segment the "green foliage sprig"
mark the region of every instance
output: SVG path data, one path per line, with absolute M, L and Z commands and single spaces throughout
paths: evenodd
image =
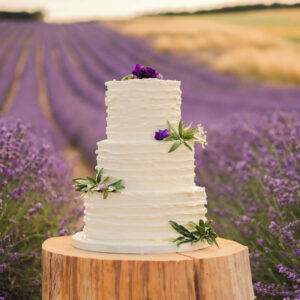
M 180 120 L 178 125 L 178 129 L 177 129 L 168 121 L 167 120 L 168 130 L 170 132 L 170 136 L 164 138 L 164 141 L 175 141 L 169 150 L 169 153 L 174 151 L 182 144 L 187 147 L 190 151 L 193 151 L 192 147 L 187 143 L 190 142 L 195 142 L 201 144 L 204 149 L 207 144 L 206 133 L 203 128 L 200 124 L 195 127 L 196 128 L 191 128 L 192 124 L 191 122 L 187 127 L 183 124 L 182 120 Z
M 78 191 L 83 192 L 87 192 L 96 191 L 103 194 L 103 198 L 106 199 L 108 196 L 109 192 L 119 192 L 119 190 L 123 189 L 126 187 L 122 185 L 122 180 L 119 180 L 112 183 L 108 184 L 108 181 L 111 179 L 108 177 L 103 177 L 102 172 L 103 174 L 103 168 L 96 170 L 94 177 L 94 178 L 89 177 L 85 178 L 76 178 L 72 180 L 75 184 L 75 190 Z
M 182 244 L 185 243 L 189 243 L 193 244 L 200 241 L 205 241 L 210 245 L 214 244 L 219 247 L 217 242 L 216 239 L 218 236 L 217 234 L 212 227 L 212 221 L 205 222 L 201 219 L 200 219 L 198 224 L 191 222 L 188 223 L 188 228 L 189 226 L 190 230 L 182 225 L 180 225 L 174 221 L 170 220 L 169 222 L 172 227 L 179 233 L 182 235 L 180 236 L 173 240 L 173 241 L 178 247 Z
M 137 76 L 133 74 L 129 74 L 131 75 L 124 76 L 121 80 L 121 81 L 125 81 L 133 79 L 138 79 L 138 76 Z

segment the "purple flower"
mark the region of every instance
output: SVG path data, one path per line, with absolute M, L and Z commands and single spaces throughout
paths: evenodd
M 29 215 L 30 214 L 34 214 L 36 212 L 36 208 L 31 208 L 29 209 L 28 210 Z
M 7 267 L 7 264 L 4 263 L 0 265 L 0 273 L 3 273 Z
M 104 192 L 103 191 L 107 190 L 107 188 L 106 184 L 102 184 L 98 187 L 98 191 Z
M 40 280 L 36 278 L 34 281 L 34 285 L 37 286 L 41 285 L 40 284 Z
M 67 234 L 67 230 L 65 229 L 60 229 L 58 233 L 59 236 L 65 236 Z
M 170 136 L 170 131 L 169 133 L 168 129 L 161 130 L 161 129 L 155 132 L 155 139 L 157 140 L 161 140 L 165 139 L 165 138 Z
M 37 210 L 41 210 L 43 207 L 43 206 L 40 202 L 36 204 L 36 208 Z
M 78 220 L 80 203 L 74 207 L 72 203 L 74 198 L 73 189 L 71 183 L 71 172 L 59 150 L 51 145 L 46 138 L 37 136 L 29 126 L 13 120 L 0 119 L 0 173 L 1 177 L 0 184 L 0 213 L 6 216 L 7 222 L 0 229 L 0 282 L 5 278 L 18 278 L 13 285 L 7 284 L 2 285 L 0 296 L 11 295 L 13 299 L 20 295 L 27 299 L 36 298 L 40 290 L 34 285 L 23 286 L 24 280 L 39 278 L 40 273 L 39 266 L 36 261 L 39 257 L 40 245 L 44 239 L 58 233 L 64 235 L 71 230 Z M 51 211 L 51 214 L 45 214 L 42 221 L 35 217 L 38 211 Z M 19 270 L 27 266 L 32 264 L 25 274 L 20 274 Z M 32 243 L 33 228 L 36 235 Z M 70 199 L 62 204 L 60 199 Z M 33 287 L 34 297 L 29 293 Z M 61 219 L 65 219 L 64 223 L 60 225 Z M 30 247 L 27 246 L 30 241 Z
M 242 117 L 233 122 L 233 127 L 225 129 L 221 132 L 212 132 L 209 150 L 201 153 L 200 163 L 196 163 L 200 177 L 199 183 L 205 185 L 212 201 L 210 203 L 212 212 L 216 221 L 216 229 L 226 237 L 237 240 L 249 247 L 250 257 L 255 293 L 259 297 L 269 297 L 281 299 L 300 299 L 300 286 L 299 260 L 300 256 L 299 243 L 299 214 L 296 208 L 299 204 L 300 160 L 300 115 L 296 113 L 277 113 L 270 117 L 252 122 L 248 122 Z M 275 275 L 279 281 L 272 282 Z M 229 210 L 230 214 L 224 214 L 224 210 Z
M 160 74 L 154 69 L 150 67 L 146 67 L 139 64 L 136 64 L 135 68 L 132 72 L 132 74 L 137 76 L 139 79 L 148 78 L 156 78 L 161 79 L 163 78 L 161 74 Z

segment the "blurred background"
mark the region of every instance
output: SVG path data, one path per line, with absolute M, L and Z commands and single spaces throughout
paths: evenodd
M 94 149 L 96 141 L 105 137 L 104 82 L 111 79 L 119 79 L 130 73 L 136 63 L 150 65 L 163 74 L 164 78 L 181 80 L 183 93 L 183 120 L 201 122 L 207 129 L 220 128 L 235 115 L 259 115 L 276 110 L 299 110 L 300 59 L 300 6 L 294 1 L 284 1 L 280 3 L 251 1 L 189 1 L 189 5 L 182 1 L 116 1 L 102 2 L 91 0 L 86 2 L 78 1 L 62 1 L 20 0 L 11 2 L 0 1 L 0 108 L 1 115 L 30 121 L 40 132 L 49 131 L 54 144 L 63 145 L 68 156 L 80 153 L 83 165 L 90 167 L 95 165 Z
M 40 242 L 48 236 L 70 234 L 82 214 L 82 204 L 75 204 L 65 163 L 71 166 L 73 176 L 91 175 L 96 162 L 95 156 L 96 142 L 105 138 L 106 116 L 104 81 L 119 79 L 131 73 L 137 63 L 153 67 L 167 79 L 182 80 L 182 114 L 184 122 L 202 123 L 207 131 L 209 145 L 205 151 L 196 148 L 196 163 L 197 183 L 207 186 L 210 216 L 216 221 L 215 227 L 221 236 L 239 241 L 249 247 L 255 292 L 259 299 L 300 299 L 299 253 L 300 136 L 300 1 L 287 1 L 175 0 L 82 1 L 76 0 L 20 0 L 0 2 L 0 197 L 0 299 L 40 299 Z M 67 222 L 61 205 L 70 205 L 70 218 Z M 16 126 L 8 125 L 16 119 L 32 128 Z M 26 276 L 20 277 L 24 266 L 34 266 Z M 38 240 L 30 234 L 35 230 L 40 233 Z

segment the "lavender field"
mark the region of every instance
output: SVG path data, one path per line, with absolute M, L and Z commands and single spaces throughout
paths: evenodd
M 197 183 L 207 187 L 209 217 L 215 221 L 214 226 L 220 236 L 238 241 L 249 247 L 254 288 L 257 299 L 300 299 L 299 205 L 300 189 L 300 87 L 277 87 L 264 84 L 246 82 L 232 75 L 220 74 L 197 63 L 193 64 L 173 54 L 159 53 L 145 40 L 127 36 L 95 22 L 85 23 L 52 24 L 39 22 L 15 22 L 1 21 L 0 26 L 0 218 L 0 300 L 25 299 L 41 299 L 41 243 L 50 236 L 71 234 L 81 224 L 82 204 L 76 202 L 71 184 L 71 172 L 68 165 L 71 150 L 82 154 L 87 172 L 91 171 L 95 164 L 96 142 L 105 138 L 106 119 L 105 94 L 105 80 L 120 79 L 131 72 L 137 63 L 153 67 L 167 79 L 182 80 L 182 114 L 184 122 L 202 123 L 208 134 L 208 148 L 196 154 Z
M 123 35 L 96 23 L 50 24 L 39 23 L 1 22 L 0 27 L 0 99 L 1 115 L 17 118 L 32 122 L 42 135 L 45 131 L 49 132 L 53 143 L 58 145 L 69 144 L 75 145 L 83 154 L 91 166 L 94 164 L 94 151 L 96 141 L 105 138 L 105 112 L 104 97 L 105 89 L 104 82 L 111 79 L 118 79 L 130 73 L 136 63 L 150 65 L 158 69 L 166 79 L 182 80 L 183 100 L 182 110 L 183 120 L 201 122 L 208 129 L 221 129 L 228 124 L 233 116 L 244 114 L 255 118 L 277 110 L 292 111 L 299 110 L 300 89 L 287 89 L 247 84 L 231 76 L 221 75 L 207 69 L 186 62 L 171 55 L 159 54 L 152 50 L 150 45 L 141 40 Z

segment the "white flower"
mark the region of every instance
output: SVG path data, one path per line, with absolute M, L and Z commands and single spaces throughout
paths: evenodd
M 207 141 L 206 132 L 201 124 L 198 124 L 196 127 L 197 131 L 195 135 L 194 134 L 195 142 L 201 144 L 203 149 L 204 149 L 207 144 Z

